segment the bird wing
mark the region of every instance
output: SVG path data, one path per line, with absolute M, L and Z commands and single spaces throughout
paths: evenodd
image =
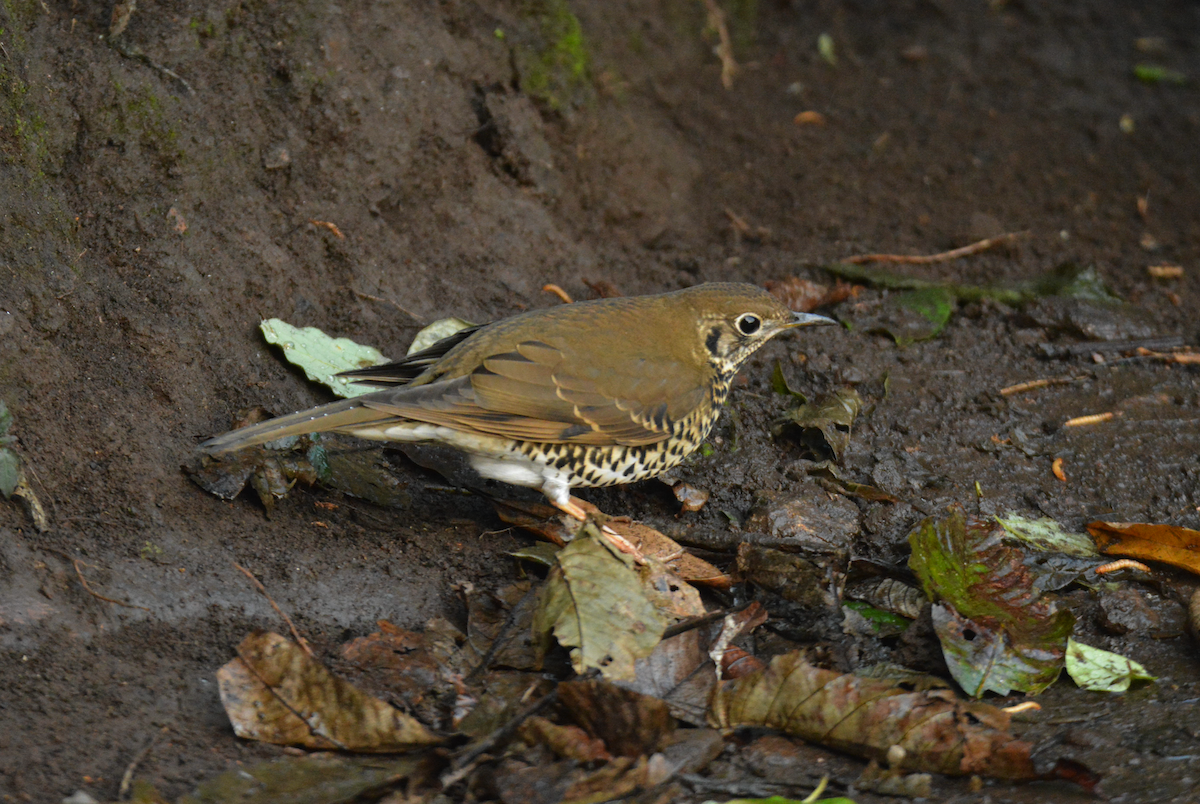
M 394 362 L 341 372 L 337 376 L 351 378 L 363 384 L 389 387 L 408 384 L 452 349 L 486 325 L 476 325 L 459 330 L 428 347 Z
M 523 341 L 512 351 L 487 357 L 471 374 L 451 380 L 380 392 L 359 398 L 363 404 L 384 414 L 503 437 L 552 443 L 643 445 L 656 443 L 670 437 L 674 423 L 694 410 L 703 402 L 706 389 L 675 360 L 642 358 L 615 372 L 608 361 L 566 367 L 562 351 L 539 341 Z

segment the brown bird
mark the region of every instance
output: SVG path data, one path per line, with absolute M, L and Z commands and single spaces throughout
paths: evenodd
M 330 431 L 384 441 L 440 443 L 461 450 L 481 477 L 541 490 L 555 506 L 581 520 L 586 515 L 570 498 L 571 488 L 608 486 L 651 478 L 678 464 L 707 438 L 741 363 L 772 337 L 791 328 L 837 323 L 822 316 L 792 312 L 771 294 L 750 284 L 712 283 L 661 295 L 594 300 L 534 311 L 459 332 L 398 362 L 343 373 L 385 389 L 234 430 L 204 442 L 201 449 L 216 454 L 293 435 Z

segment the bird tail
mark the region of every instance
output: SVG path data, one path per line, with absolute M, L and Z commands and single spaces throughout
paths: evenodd
M 199 445 L 200 449 L 209 454 L 218 454 L 291 436 L 340 430 L 395 417 L 370 408 L 357 399 L 344 399 L 321 406 L 279 417 L 224 433 L 209 439 Z

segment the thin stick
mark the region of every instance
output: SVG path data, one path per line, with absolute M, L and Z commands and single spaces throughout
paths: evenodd
M 716 52 L 722 63 L 721 80 L 723 86 L 727 91 L 733 87 L 733 80 L 739 69 L 733 54 L 732 40 L 726 22 L 724 13 L 715 0 L 704 0 L 708 15 L 708 23 L 716 29 L 720 41 Z
M 853 264 L 858 264 L 872 262 L 885 262 L 909 264 L 929 264 L 947 261 L 975 254 L 989 249 L 1001 244 L 1010 242 L 1029 235 L 1029 231 L 1020 231 L 984 239 L 960 248 L 932 255 L 914 256 L 886 254 L 872 254 L 847 257 L 843 262 Z
M 441 781 L 443 789 L 448 788 L 462 779 L 473 769 L 475 761 L 484 754 L 511 737 L 526 720 L 556 701 L 558 697 L 558 691 L 556 687 L 523 710 L 501 727 L 495 730 L 477 746 L 455 760 L 452 771 L 442 777 Z
M 419 324 L 424 325 L 424 319 L 393 301 L 389 299 L 360 291 L 348 285 L 344 286 L 349 289 L 353 294 L 360 298 L 380 302 L 391 306 L 408 316 Z
M 156 733 L 149 741 L 135 756 L 128 766 L 123 775 L 120 784 L 118 794 L 118 800 L 124 800 L 129 792 L 136 769 L 144 760 L 156 743 L 158 735 Z
M 108 597 L 98 593 L 92 589 L 82 572 L 81 564 L 87 563 L 75 557 L 72 561 L 78 577 L 84 589 L 90 594 L 98 599 L 121 606 L 151 612 L 149 608 Z
M 253 583 L 255 587 L 265 598 L 274 610 L 287 624 L 294 639 L 309 656 L 313 656 L 313 652 L 307 641 L 300 633 L 288 615 L 284 613 L 267 592 L 263 584 L 248 570 L 234 561 L 233 566 L 243 573 Z

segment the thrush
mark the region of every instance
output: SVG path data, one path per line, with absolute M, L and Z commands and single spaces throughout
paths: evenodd
M 749 356 L 775 335 L 793 328 L 837 323 L 819 315 L 793 312 L 768 292 L 749 284 L 713 283 L 659 295 L 602 299 L 537 310 L 459 332 L 399 361 L 342 374 L 383 389 L 277 418 L 222 434 L 201 444 L 203 451 L 216 454 L 293 435 L 330 431 L 383 441 L 439 443 L 461 451 L 481 477 L 541 490 L 555 506 L 582 521 L 585 513 L 570 499 L 571 488 L 607 486 L 649 479 L 675 466 L 703 443 L 715 422 L 736 373 Z

